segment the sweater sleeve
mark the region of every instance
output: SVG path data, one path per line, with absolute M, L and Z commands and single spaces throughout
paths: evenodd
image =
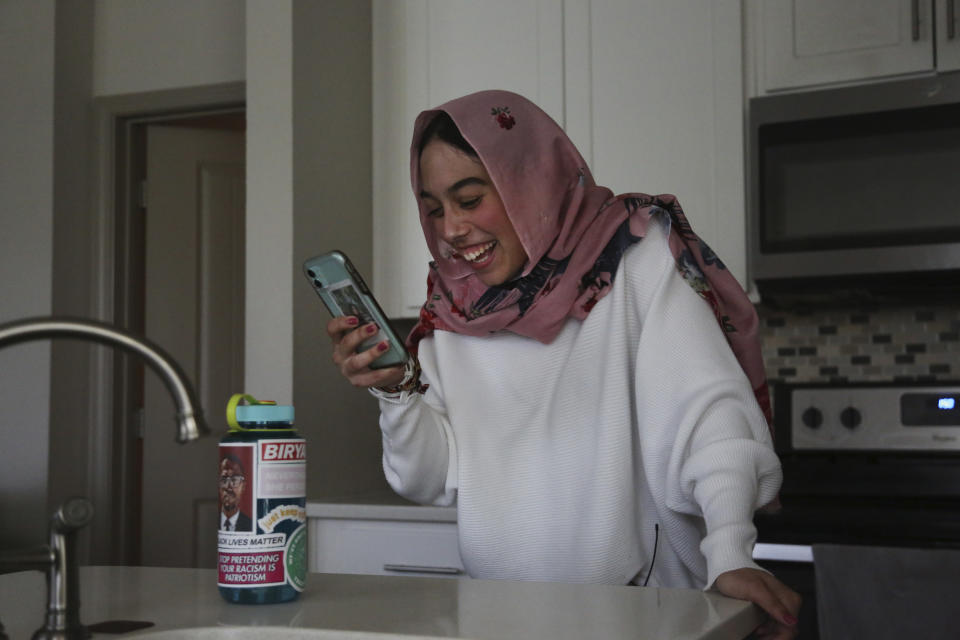
M 748 381 L 727 342 L 710 307 L 682 277 L 662 231 L 659 238 L 645 238 L 662 244 L 645 272 L 631 276 L 646 279 L 645 291 L 638 299 L 643 324 L 636 357 L 636 383 L 642 454 L 654 497 L 663 506 L 660 515 L 689 531 L 693 527 L 703 536 L 698 547 L 706 561 L 705 585 L 709 588 L 722 572 L 744 567 L 760 568 L 751 560 L 756 534 L 752 514 L 775 497 L 782 479 L 779 461 L 773 449 L 768 427 Z M 657 285 L 649 286 L 652 277 Z
M 388 483 L 400 495 L 418 503 L 448 506 L 455 503 L 457 491 L 457 460 L 454 436 L 444 406 L 441 385 L 437 381 L 433 340 L 428 338 L 421 341 L 418 355 L 422 370 L 421 380 L 429 385 L 425 393 L 407 392 L 392 395 L 370 390 L 379 399 L 383 452 L 383 468 Z

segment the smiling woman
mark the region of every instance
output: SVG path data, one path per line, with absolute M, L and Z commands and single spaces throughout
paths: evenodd
M 499 285 L 518 275 L 527 259 L 526 253 L 506 212 L 502 201 L 485 168 L 478 159 L 437 137 L 426 141 L 420 156 L 420 171 L 423 187 L 420 193 L 421 202 L 433 227 L 433 232 L 445 245 L 446 255 L 452 259 L 465 261 L 474 271 L 479 279 L 487 286 Z
M 426 242 L 432 255 L 424 306 L 407 344 L 417 361 L 406 368 L 369 370 L 376 351 L 355 352 L 367 329 L 354 318 L 338 318 L 327 324 L 336 366 L 356 386 L 369 387 L 380 403 L 384 471 L 391 486 L 402 496 L 423 503 L 457 506 L 460 556 L 469 575 L 479 578 L 709 588 L 759 604 L 771 616 L 760 637 L 793 638 L 800 597 L 752 561 L 753 511 L 775 501 L 782 477 L 768 427 L 769 405 L 753 306 L 724 265 L 692 229 L 673 195 L 619 194 L 597 185 L 580 154 L 557 124 L 526 98 L 504 91 L 482 91 L 423 112 L 415 122 L 410 161 L 411 179 Z

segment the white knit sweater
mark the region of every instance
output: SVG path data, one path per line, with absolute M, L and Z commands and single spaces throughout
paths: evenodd
M 390 397 L 380 393 L 383 463 L 387 480 L 398 493 L 418 502 L 457 506 L 460 554 L 471 577 L 622 584 L 651 575 L 649 585 L 708 588 L 722 571 L 755 566 L 751 556 L 756 534 L 751 518 L 755 509 L 773 499 L 780 486 L 781 472 L 761 410 L 708 305 L 682 280 L 668 247 L 664 228 L 651 222 L 646 237 L 626 251 L 613 286 L 583 322 L 571 318 L 549 346 L 505 331 L 480 338 L 439 331 L 420 343 L 419 356 L 428 392 Z

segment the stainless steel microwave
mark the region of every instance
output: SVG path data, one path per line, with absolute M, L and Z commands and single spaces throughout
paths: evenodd
M 830 279 L 885 274 L 907 276 L 960 274 L 960 72 L 865 85 L 755 98 L 749 102 L 748 151 L 748 221 L 751 277 L 759 284 L 803 278 Z

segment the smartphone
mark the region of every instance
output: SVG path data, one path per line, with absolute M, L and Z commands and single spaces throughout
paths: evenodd
M 383 340 L 387 340 L 389 344 L 388 350 L 370 364 L 370 369 L 386 368 L 405 364 L 409 357 L 403 341 L 398 336 L 362 278 L 345 254 L 337 249 L 306 260 L 303 265 L 303 272 L 328 310 L 334 317 L 350 315 L 359 318 L 359 327 L 374 321 L 379 328 L 379 332 L 361 343 L 357 351 L 367 350 Z

